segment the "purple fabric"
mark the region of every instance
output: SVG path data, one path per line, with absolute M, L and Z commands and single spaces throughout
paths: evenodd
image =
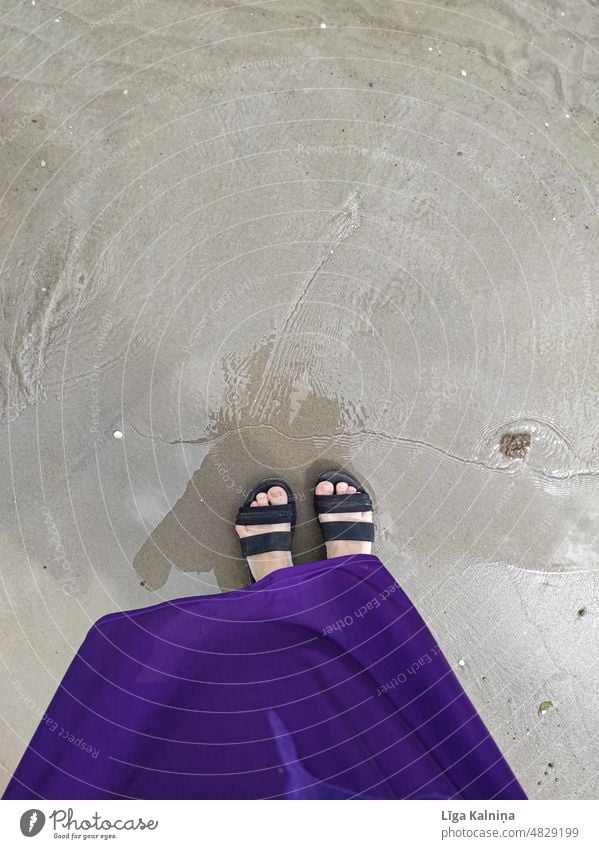
M 375 556 L 363 555 L 305 564 L 279 571 L 245 589 L 214 596 L 192 597 L 102 618 L 91 629 L 55 695 L 5 793 L 5 799 L 194 798 L 350 798 L 523 799 L 525 795 L 412 603 Z

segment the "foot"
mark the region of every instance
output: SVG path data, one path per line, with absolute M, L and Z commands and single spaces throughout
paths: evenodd
M 256 555 L 252 555 L 247 558 L 250 570 L 255 580 L 259 580 L 268 574 L 279 569 L 293 566 L 290 550 L 285 551 L 271 551 Z M 267 491 L 258 493 L 255 500 L 251 502 L 250 507 L 254 508 L 265 507 L 269 505 L 280 505 L 288 503 L 288 499 L 286 491 L 280 487 L 274 486 Z M 271 532 L 282 532 L 291 530 L 291 523 L 278 523 L 276 524 L 254 525 L 236 525 L 235 530 L 240 538 Z
M 370 554 L 372 550 L 372 543 L 367 541 L 333 540 L 326 543 L 327 558 L 331 558 L 356 554 Z M 318 518 L 321 523 L 329 521 L 368 522 L 373 522 L 373 512 L 329 513 L 319 514 Z M 336 494 L 343 495 L 352 494 L 358 491 L 354 486 L 344 482 L 340 482 L 335 485 L 328 481 L 322 481 L 316 486 L 315 494 L 324 496 Z

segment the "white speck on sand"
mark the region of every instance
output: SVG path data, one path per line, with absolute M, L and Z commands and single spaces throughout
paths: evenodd
M 465 77 L 466 75 L 467 77 L 467 71 L 464 69 L 461 70 L 461 75 Z
M 462 657 L 459 661 L 458 659 L 458 666 L 463 667 L 465 666 L 465 661 Z
M 43 158 L 40 163 L 42 167 L 45 167 L 46 166 L 46 162 Z
M 326 23 L 322 22 L 320 24 L 320 28 L 323 29 L 325 29 L 327 27 Z
M 123 438 L 123 433 L 119 430 L 115 430 L 112 434 L 115 439 L 120 440 Z

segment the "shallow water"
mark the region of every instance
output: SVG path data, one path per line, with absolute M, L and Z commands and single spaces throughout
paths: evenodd
M 295 546 L 299 562 L 323 556 L 308 492 L 318 471 L 347 465 L 375 495 L 378 520 L 377 552 L 424 612 L 478 707 L 531 795 L 597 797 L 598 623 L 599 422 L 596 263 L 598 252 L 599 9 L 593 3 L 403 3 L 274 2 L 225 8 L 214 2 L 86 2 L 61 10 L 0 2 L 1 323 L 0 376 L 5 614 L 0 628 L 7 656 L 5 717 L 13 730 L 2 757 L 11 770 L 37 719 L 22 703 L 44 706 L 89 625 L 103 613 L 194 593 L 220 592 L 248 581 L 231 527 L 241 496 L 258 478 L 284 474 L 302 494 Z M 538 706 L 552 702 L 541 723 Z

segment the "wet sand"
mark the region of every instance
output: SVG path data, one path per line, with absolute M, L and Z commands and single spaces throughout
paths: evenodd
M 1 315 L 0 390 L 3 513 L 1 656 L 4 785 L 90 624 L 106 613 L 188 595 L 223 592 L 248 582 L 232 527 L 237 504 L 257 478 L 285 475 L 301 494 L 295 559 L 303 563 L 323 556 L 310 504 L 309 486 L 321 470 L 345 465 L 366 482 L 377 500 L 378 553 L 421 611 L 530 797 L 599 799 L 599 546 L 599 491 L 597 290 L 599 163 L 599 9 L 588 3 L 399 3 L 273 2 L 229 8 L 214 2 L 87 2 L 61 11 L 44 3 L 0 4 Z

